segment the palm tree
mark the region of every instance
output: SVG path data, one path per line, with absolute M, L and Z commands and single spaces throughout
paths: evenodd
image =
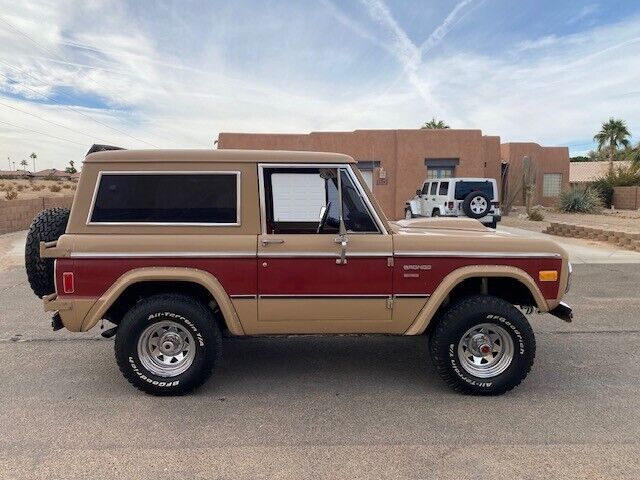
M 450 127 L 441 120 L 437 120 L 433 117 L 432 120 L 424 124 L 421 128 L 422 129 L 449 129 Z
M 637 146 L 631 150 L 628 156 L 627 155 L 627 159 L 631 161 L 631 164 L 633 168 L 639 168 L 640 170 L 640 141 Z
M 36 172 L 36 168 L 35 163 L 37 158 L 37 154 L 34 152 L 32 152 L 30 156 L 33 162 L 33 170 L 34 174 Z
M 630 144 L 628 139 L 631 135 L 627 128 L 625 121 L 616 119 L 612 117 L 607 122 L 603 123 L 600 131 L 594 137 L 594 141 L 596 141 L 598 145 L 598 150 L 602 150 L 606 147 L 608 148 L 609 158 L 609 171 L 613 173 L 613 164 L 618 146 L 628 147 Z
M 23 166 L 23 170 L 27 171 L 26 170 L 26 166 L 27 168 L 28 162 L 27 163 L 26 159 L 23 159 L 20 163 L 21 166 Z

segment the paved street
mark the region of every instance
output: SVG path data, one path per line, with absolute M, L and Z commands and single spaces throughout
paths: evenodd
M 601 247 L 583 242 L 571 247 L 577 257 L 573 289 L 566 299 L 575 307 L 575 322 L 568 325 L 548 315 L 531 316 L 538 343 L 536 362 L 528 379 L 516 390 L 501 397 L 483 398 L 453 394 L 442 384 L 429 361 L 424 337 L 317 337 L 226 339 L 223 359 L 217 374 L 197 393 L 179 398 L 154 398 L 134 390 L 119 373 L 113 357 L 113 341 L 101 339 L 98 330 L 83 335 L 49 331 L 49 318 L 28 286 L 19 258 L 23 233 L 0 237 L 0 402 L 0 478 L 301 478 L 625 478 L 640 479 L 640 316 L 640 265 L 636 256 L 613 252 L 608 263 L 599 262 Z

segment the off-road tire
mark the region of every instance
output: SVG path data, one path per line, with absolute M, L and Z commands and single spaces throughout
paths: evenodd
M 55 292 L 54 267 L 54 259 L 44 259 L 40 257 L 39 245 L 41 241 L 48 242 L 57 240 L 65 232 L 71 210 L 63 208 L 52 208 L 41 211 L 34 219 L 27 234 L 25 250 L 25 267 L 29 283 L 33 291 L 39 297 Z
M 408 208 L 405 208 L 405 219 L 410 219 L 415 218 L 415 217 L 410 208 L 406 207 Z
M 488 195 L 480 191 L 475 191 L 468 194 L 465 198 L 462 205 L 463 212 L 470 218 L 477 219 L 481 218 L 485 216 L 490 212 L 491 206 L 491 200 Z M 471 207 L 471 203 L 475 197 L 482 197 L 486 202 L 487 206 L 485 210 L 479 213 L 474 212 Z
M 487 227 L 495 230 L 497 227 L 497 223 L 498 222 L 494 221 L 490 223 L 485 225 Z
M 433 209 L 431 217 L 440 217 L 441 215 L 440 210 L 438 209 Z
M 211 310 L 202 303 L 190 297 L 177 294 L 160 294 L 142 300 L 126 313 L 118 328 L 115 341 L 115 355 L 118 366 L 125 378 L 138 389 L 149 394 L 161 396 L 182 395 L 190 392 L 203 384 L 211 375 L 221 353 L 221 342 L 222 336 Z M 176 323 L 191 333 L 194 340 L 195 354 L 193 361 L 185 372 L 169 377 L 156 375 L 145 367 L 141 361 L 138 349 L 138 342 L 144 331 L 153 324 L 167 320 Z
M 463 299 L 450 306 L 438 320 L 431 333 L 429 345 L 432 360 L 439 375 L 453 390 L 467 394 L 484 395 L 500 395 L 520 384 L 528 374 L 534 362 L 536 345 L 533 331 L 526 318 L 519 310 L 509 303 L 499 298 L 485 295 L 474 295 Z M 513 357 L 510 364 L 501 374 L 488 378 L 481 378 L 468 373 L 462 365 L 458 353 L 458 345 L 465 332 L 474 326 L 483 323 L 491 323 L 500 327 L 509 334 L 513 342 Z

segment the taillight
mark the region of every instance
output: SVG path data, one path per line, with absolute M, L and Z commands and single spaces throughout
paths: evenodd
M 500 206 L 500 202 L 499 201 L 495 201 L 491 202 L 491 204 L 493 207 L 499 208 Z
M 63 292 L 66 294 L 70 294 L 74 293 L 74 274 L 71 272 L 65 272 L 62 274 L 63 286 Z
M 454 203 L 455 202 L 451 201 L 449 203 L 448 201 L 447 207 L 448 205 L 448 209 L 452 210 L 454 207 Z

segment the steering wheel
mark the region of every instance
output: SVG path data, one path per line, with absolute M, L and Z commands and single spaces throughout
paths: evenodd
M 331 202 L 330 200 L 322 212 L 318 227 L 317 228 L 317 234 L 319 234 L 323 233 L 324 228 L 329 212 L 331 206 Z

